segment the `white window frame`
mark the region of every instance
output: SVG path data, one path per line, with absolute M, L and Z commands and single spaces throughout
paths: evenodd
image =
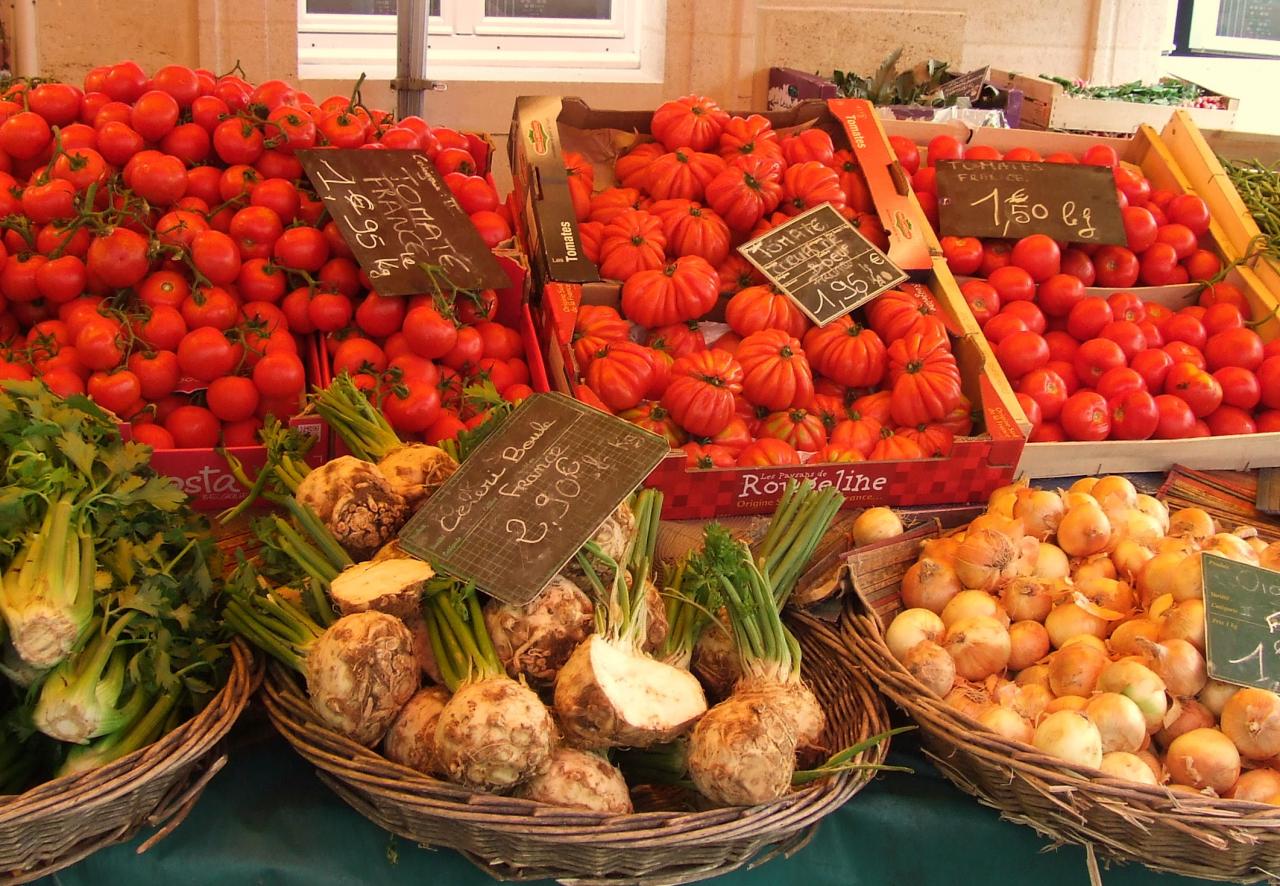
M 1197 50 L 1231 54 L 1254 55 L 1264 57 L 1280 57 L 1280 41 L 1240 37 L 1218 36 L 1217 31 L 1217 22 L 1221 6 L 1220 0 L 1198 0 L 1193 7 L 1188 46 L 1193 52 Z
M 428 19 L 427 75 L 434 80 L 648 83 L 663 83 L 665 40 L 666 0 L 613 0 L 613 16 L 607 20 L 584 20 L 489 17 L 483 14 L 483 0 L 442 0 L 442 15 Z M 306 12 L 306 0 L 298 0 L 299 79 L 353 79 L 363 73 L 372 79 L 394 79 L 396 63 L 396 16 L 390 15 L 314 14 Z

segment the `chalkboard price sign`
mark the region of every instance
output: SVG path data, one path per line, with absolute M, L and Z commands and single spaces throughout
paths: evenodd
M 474 584 L 490 595 L 516 606 L 533 600 L 616 508 L 649 474 L 669 451 L 665 439 L 565 396 L 553 393 L 531 395 L 488 437 L 401 530 L 400 541 L 405 550 L 430 562 L 438 570 Z
M 451 289 L 504 288 L 511 282 L 425 154 L 414 150 L 311 149 L 296 152 L 308 177 L 376 291 L 385 297 L 434 292 L 435 284 L 422 265 L 438 267 Z
M 1203 554 L 1201 558 L 1203 574 L 1206 632 L 1206 656 L 1209 675 L 1215 679 L 1236 684 L 1280 691 L 1280 573 L 1231 560 L 1214 554 Z
M 799 215 L 739 247 L 739 252 L 820 327 L 850 312 L 886 290 L 907 279 L 906 275 L 829 204 L 824 203 Z
M 1045 234 L 1058 241 L 1125 245 L 1127 241 L 1111 169 L 1083 164 L 970 160 L 941 161 L 937 165 L 938 213 L 942 235 L 999 237 L 1017 239 L 1033 234 Z

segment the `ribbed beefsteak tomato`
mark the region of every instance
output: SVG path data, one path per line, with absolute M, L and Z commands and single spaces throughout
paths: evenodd
M 887 363 L 885 344 L 875 332 L 856 323 L 846 314 L 824 326 L 810 329 L 803 339 L 803 346 L 811 365 L 816 372 L 848 387 L 876 387 L 883 377 Z
M 751 403 L 774 411 L 806 406 L 811 400 L 814 394 L 811 370 L 799 340 L 781 330 L 769 329 L 751 334 L 743 339 L 736 352 L 736 357 L 744 372 L 743 393 Z
M 941 334 L 945 334 L 945 329 L 938 315 L 938 307 L 926 289 L 909 285 L 899 289 L 889 290 L 871 301 L 867 307 L 867 320 L 872 329 L 876 331 L 883 341 L 890 342 L 914 333 L 923 333 L 934 330 Z
M 676 423 L 668 411 L 659 403 L 650 401 L 619 413 L 619 417 L 624 419 L 641 428 L 664 438 L 672 449 L 680 448 L 687 439 L 684 431 Z
M 640 403 L 653 380 L 652 358 L 647 348 L 629 341 L 618 341 L 606 344 L 596 355 L 586 372 L 587 383 L 602 401 L 612 410 L 617 411 L 629 409 Z
M 742 391 L 743 369 L 736 359 L 725 351 L 705 350 L 679 358 L 672 367 L 672 376 L 662 400 L 663 405 L 682 428 L 699 437 L 712 437 L 724 431 L 735 417 L 736 406 L 735 395 Z
M 820 416 L 802 408 L 771 413 L 762 422 L 760 429 L 760 437 L 781 439 L 799 451 L 816 452 L 827 444 L 827 432 Z
M 765 438 L 756 440 L 739 452 L 737 465 L 747 467 L 758 467 L 796 465 L 801 463 L 798 452 L 786 442 L 775 438 Z
M 656 200 L 679 198 L 694 200 L 702 200 L 707 184 L 726 168 L 726 163 L 719 155 L 685 149 L 678 149 L 658 157 L 651 163 L 645 182 L 647 192 Z
M 660 269 L 641 270 L 629 277 L 622 286 L 621 304 L 623 312 L 627 318 L 645 327 L 652 328 L 699 319 L 714 307 L 718 297 L 718 277 L 713 267 L 699 256 L 683 256 Z
M 797 339 L 804 338 L 810 322 L 790 298 L 775 291 L 767 284 L 743 289 L 730 298 L 725 308 L 725 320 L 733 331 L 744 337 L 765 329 L 778 329 Z
M 734 231 L 749 232 L 759 220 L 778 206 L 782 195 L 778 163 L 761 155 L 739 159 L 714 178 L 706 187 L 705 201 Z
M 643 270 L 661 268 L 665 262 L 666 237 L 659 218 L 643 210 L 627 210 L 620 213 L 603 229 L 599 251 L 599 271 L 605 278 L 624 281 L 637 272 Z
M 939 422 L 955 409 L 961 398 L 959 369 L 944 337 L 936 334 L 923 335 L 915 333 L 891 343 L 888 349 L 888 377 L 891 388 L 890 408 L 893 419 L 898 425 L 909 426 Z
M 563 162 L 574 210 L 578 221 L 584 221 L 589 217 L 591 209 L 591 197 L 594 186 L 594 169 L 588 160 L 578 152 L 566 151 L 563 155 Z
M 585 370 L 598 352 L 609 342 L 627 340 L 630 330 L 630 323 L 625 319 L 612 307 L 599 305 L 580 305 L 573 337 L 573 351 L 580 370 Z
M 711 209 L 692 201 L 665 201 L 653 205 L 652 210 L 660 219 L 671 251 L 678 256 L 695 255 L 704 259 L 714 266 L 720 266 L 729 257 L 730 235 L 728 227 L 722 218 Z
M 729 116 L 716 102 L 703 96 L 691 95 L 663 103 L 655 111 L 651 119 L 650 132 L 669 152 L 682 148 L 691 148 L 696 151 L 706 151 L 715 147 Z
M 845 205 L 846 197 L 840 186 L 837 172 L 817 161 L 808 161 L 787 167 L 783 175 L 781 209 L 789 215 L 796 215 L 823 203 L 831 203 L 837 210 Z

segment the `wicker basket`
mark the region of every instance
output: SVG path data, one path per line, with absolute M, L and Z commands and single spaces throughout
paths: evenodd
M 1096 881 L 1095 853 L 1106 860 L 1139 862 L 1156 870 L 1210 879 L 1245 883 L 1277 878 L 1280 873 L 1280 808 L 1258 803 L 1209 798 L 1114 779 L 1088 767 L 1071 766 L 1024 743 L 1007 740 L 948 705 L 909 674 L 890 653 L 883 639 L 884 627 L 901 608 L 900 578 L 916 557 L 899 558 L 897 582 L 890 588 L 885 585 L 882 563 L 873 583 L 879 594 L 872 602 L 862 595 L 860 576 L 851 575 L 855 592 L 842 618 L 841 631 L 846 644 L 885 696 L 916 720 L 925 753 L 951 782 L 1009 820 L 1030 826 L 1053 841 L 1083 844 L 1089 855 L 1091 874 Z M 921 539 L 913 539 L 902 547 L 919 549 Z
M 98 769 L 49 781 L 18 796 L 0 797 L 0 884 L 27 883 L 71 865 L 102 848 L 128 840 L 148 825 L 158 829 L 137 851 L 143 852 L 180 825 L 211 778 L 227 763 L 219 745 L 247 703 L 255 685 L 254 658 L 244 643 L 238 640 L 231 645 L 232 664 L 228 682 L 200 713 L 153 744 Z
M 858 792 L 870 780 L 870 772 L 844 773 L 809 785 L 772 804 L 750 807 L 644 812 L 620 816 L 553 807 L 531 801 L 470 791 L 404 768 L 322 726 L 314 714 L 294 674 L 272 664 L 262 693 L 267 711 L 279 731 L 302 756 L 319 769 L 321 778 L 353 808 L 386 830 L 425 846 L 454 848 L 492 876 L 505 880 L 558 879 L 582 884 L 601 883 L 677 884 L 696 881 L 793 852 L 808 841 L 818 821 Z M 884 704 L 855 666 L 836 633 L 810 616 L 798 616 L 790 621 L 805 651 L 805 676 L 827 713 L 829 745 L 845 747 L 888 729 Z M 887 752 L 887 741 L 861 755 L 861 762 L 881 763 Z

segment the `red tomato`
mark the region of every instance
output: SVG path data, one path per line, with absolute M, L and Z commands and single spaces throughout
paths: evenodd
M 1167 374 L 1174 361 L 1173 357 L 1165 351 L 1157 348 L 1148 348 L 1135 353 L 1129 362 L 1129 367 L 1142 377 L 1147 390 L 1157 395 L 1162 392 Z
M 357 326 L 368 335 L 376 337 L 386 337 L 399 330 L 403 327 L 406 311 L 406 300 L 402 297 L 386 297 L 370 292 L 359 304 L 354 315 Z
M 1155 322 L 1151 320 L 1144 320 L 1137 324 L 1142 333 L 1148 348 L 1156 348 L 1161 347 L 1164 343 L 1164 339 Z
M 1033 428 L 1038 426 L 1042 423 L 1043 419 L 1041 408 L 1036 400 L 1028 394 L 1019 391 L 1015 395 L 1018 403 L 1027 419 L 1032 424 Z
M 1170 223 L 1182 224 L 1198 237 L 1207 233 L 1210 225 L 1210 213 L 1206 203 L 1199 197 L 1193 194 L 1182 194 L 1172 198 L 1166 208 L 1166 214 Z
M 994 270 L 1010 265 L 1012 245 L 1007 241 L 1003 240 L 988 240 L 983 243 L 983 256 L 979 271 L 979 276 L 988 277 Z
M 1119 160 L 1115 149 L 1108 145 L 1096 144 L 1089 147 L 1081 157 L 1083 164 L 1109 167 L 1113 168 L 1118 165 Z
M 1174 282 L 1175 269 L 1179 266 L 1175 248 L 1167 243 L 1158 242 L 1153 244 L 1141 255 L 1139 276 L 1143 284 L 1153 286 L 1168 285 Z
M 240 320 L 240 307 L 235 297 L 222 287 L 197 288 L 181 307 L 182 316 L 189 329 L 196 329 L 202 327 L 211 327 L 221 330 L 228 330 Z
M 1250 370 L 1237 366 L 1225 366 L 1214 371 L 1213 375 L 1223 389 L 1223 405 L 1251 411 L 1261 401 L 1261 386 L 1257 375 Z
M 1097 392 L 1110 402 L 1114 399 L 1132 391 L 1147 390 L 1144 378 L 1134 369 L 1124 366 L 1118 366 L 1107 370 L 1097 381 L 1096 388 Z
M 86 265 L 90 276 L 113 288 L 124 288 L 134 286 L 145 277 L 149 267 L 148 242 L 146 238 L 130 229 L 117 227 L 93 238 L 88 250 Z
M 1098 297 L 1087 297 L 1076 304 L 1070 311 L 1067 318 L 1067 331 L 1080 342 L 1097 337 L 1105 326 L 1114 320 L 1113 311 L 1106 300 Z
M 1206 281 L 1212 279 L 1221 271 L 1222 265 L 1221 261 L 1214 253 L 1204 249 L 1198 249 L 1182 262 L 1192 281 Z
M 1042 311 L 1032 301 L 1014 301 L 1003 306 L 1001 313 L 1017 317 L 1022 320 L 1031 331 L 1042 334 L 1046 328 L 1046 319 Z
M 1198 349 L 1203 348 L 1207 340 L 1207 332 L 1201 320 L 1184 311 L 1172 315 L 1159 324 L 1159 329 L 1166 343 L 1183 342 Z
M 98 317 L 84 323 L 75 336 L 75 348 L 77 357 L 82 364 L 90 369 L 103 371 L 113 369 L 121 363 L 124 353 L 119 339 L 120 327 L 115 321 L 107 318 Z
M 1235 286 L 1226 282 L 1219 282 L 1208 286 L 1201 292 L 1198 303 L 1207 309 L 1219 304 L 1232 304 L 1240 311 L 1242 318 L 1247 320 L 1252 318 L 1252 310 L 1244 294 Z
M 982 329 L 984 335 L 992 345 L 996 345 L 1007 336 L 1023 331 L 1030 331 L 1024 320 L 1012 314 L 1002 313 L 990 319 Z
M 1076 353 L 1073 364 L 1081 383 L 1086 386 L 1094 386 L 1107 370 L 1124 366 L 1126 362 L 1125 353 L 1116 342 L 1105 338 L 1092 338 L 1082 343 Z
M 141 388 L 138 377 L 126 368 L 109 372 L 95 372 L 88 378 L 87 393 L 94 401 L 104 408 L 120 416 L 126 415 L 131 406 L 141 398 Z
M 1218 408 L 1223 398 L 1223 391 L 1221 385 L 1212 375 L 1190 363 L 1182 362 L 1171 367 L 1166 377 L 1165 390 L 1187 402 L 1196 418 L 1203 418 Z
M 240 422 L 253 416 L 257 410 L 260 398 L 259 390 L 250 379 L 240 376 L 228 376 L 212 380 L 207 390 L 207 407 L 221 422 Z
M 243 349 L 229 341 L 222 331 L 213 327 L 194 328 L 183 338 L 178 347 L 177 356 L 183 372 L 198 380 L 207 382 L 232 373 L 241 359 Z
M 1170 223 L 1159 226 L 1156 233 L 1156 242 L 1165 243 L 1173 247 L 1179 261 L 1186 259 L 1196 251 L 1198 244 L 1196 234 L 1183 224 Z
M 1267 410 L 1256 414 L 1255 419 L 1257 431 L 1261 433 L 1273 433 L 1280 432 L 1280 410 Z
M 1062 407 L 1060 421 L 1067 436 L 1071 440 L 1084 441 L 1089 440 L 1096 441 L 1106 439 L 1111 431 L 1111 418 L 1107 402 L 1102 396 L 1092 391 L 1081 391 L 1069 397 Z
M 941 238 L 941 246 L 943 254 L 952 273 L 958 276 L 966 276 L 974 274 L 979 268 L 982 262 L 983 248 L 981 241 L 973 237 L 962 237 L 946 236 Z
M 961 287 L 961 291 L 973 314 L 976 321 L 981 327 L 999 312 L 1000 304 L 999 296 L 995 289 L 986 282 L 981 280 L 971 280 L 964 283 Z
M 173 392 L 178 384 L 181 373 L 179 362 L 174 352 L 170 350 L 161 350 L 151 354 L 136 351 L 128 359 L 128 368 L 139 380 L 141 396 L 152 401 L 157 400 Z
M 1117 187 L 1125 196 L 1130 206 L 1143 206 L 1148 202 L 1151 190 L 1149 183 L 1140 171 L 1124 165 L 1117 164 L 1113 169 L 1113 176 Z
M 1137 323 L 1125 320 L 1116 320 L 1106 325 L 1099 333 L 1100 337 L 1116 342 L 1121 348 L 1124 354 L 1126 362 L 1138 352 L 1148 347 L 1145 337 Z
M 1013 245 L 1010 258 L 1012 264 L 1028 272 L 1033 280 L 1038 283 L 1043 281 L 1060 272 L 1061 260 L 1061 251 L 1057 243 L 1050 237 L 1040 234 L 1035 234 L 1023 238 Z
M 1129 440 L 1141 440 L 1150 438 L 1155 432 L 1159 423 L 1159 410 L 1152 395 L 1145 391 L 1132 391 L 1122 395 L 1111 401 L 1112 425 L 1111 435 L 1114 439 Z
M 1203 370 L 1206 366 L 1204 356 L 1199 349 L 1185 342 L 1173 341 L 1161 347 L 1174 359 L 1175 363 L 1182 362 L 1188 362 Z
M 513 235 L 511 227 L 503 217 L 495 212 L 489 211 L 480 211 L 470 215 L 471 222 L 484 242 L 491 248 L 495 248 L 503 242 L 510 239 Z
M 175 448 L 213 448 L 218 444 L 220 425 L 215 415 L 207 408 L 191 405 L 185 405 L 174 409 L 163 422 L 164 429 L 172 435 Z
M 1078 248 L 1069 248 L 1063 251 L 1060 266 L 1061 272 L 1076 277 L 1086 286 L 1092 286 L 1095 281 L 1096 275 L 1094 264 L 1088 253 Z
M 136 421 L 131 430 L 133 442 L 148 446 L 154 450 L 175 449 L 175 442 L 172 434 L 162 426 L 153 422 Z
M 931 167 L 943 160 L 959 160 L 964 158 L 964 147 L 956 138 L 946 135 L 940 135 L 931 140 L 926 149 L 926 161 Z
M 1280 409 L 1280 356 L 1273 356 L 1264 360 L 1257 370 L 1257 375 L 1261 390 L 1261 404 L 1269 409 Z
M 350 300 L 345 295 L 329 292 L 320 292 L 311 297 L 307 308 L 308 318 L 312 327 L 319 332 L 334 332 L 347 327 L 353 317 L 353 310 Z
M 1035 281 L 1025 269 L 1014 265 L 1010 265 L 993 270 L 987 278 L 990 285 L 996 289 L 1002 304 L 1006 304 L 1011 301 L 1034 299 L 1036 291 Z
M 1147 318 L 1146 304 L 1133 292 L 1118 292 L 1110 295 L 1107 299 L 1109 305 L 1112 309 L 1113 316 L 1116 321 L 1131 321 L 1135 323 L 1140 323 Z
M 1229 329 L 1210 336 L 1204 347 L 1204 351 L 1207 367 L 1211 371 L 1227 366 L 1236 366 L 1255 371 L 1264 360 L 1263 344 L 1256 332 L 1248 328 L 1238 327 Z
M 1206 332 L 1209 336 L 1231 329 L 1239 328 L 1244 326 L 1244 319 L 1240 310 L 1236 305 L 1229 302 L 1217 302 L 1207 307 L 1201 319 Z
M 1157 223 L 1152 213 L 1145 208 L 1138 206 L 1129 206 L 1122 210 L 1122 218 L 1126 234 L 1127 246 L 1134 253 L 1143 253 L 1157 241 Z
M 441 401 L 439 391 L 433 386 L 415 386 L 409 385 L 406 397 L 394 392 L 385 397 L 382 403 L 382 409 L 393 428 L 402 433 L 417 434 L 426 432 L 441 415 Z
M 1033 370 L 1042 368 L 1049 360 L 1049 348 L 1043 337 L 1035 332 L 1029 330 L 1015 332 L 1002 339 L 996 346 L 997 359 L 1011 380 L 1019 379 Z
M 1129 250 L 1121 246 L 1107 245 L 1100 248 L 1093 258 L 1096 274 L 1096 285 L 1109 288 L 1126 288 L 1134 285 L 1138 280 L 1140 267 L 1138 258 Z
M 1231 405 L 1223 405 L 1205 418 L 1205 422 L 1214 436 L 1218 436 L 1255 433 L 1257 429 L 1254 421 L 1249 412 Z
M 319 271 L 329 257 L 329 248 L 327 240 L 320 230 L 310 227 L 292 227 L 284 230 L 273 244 L 272 254 L 276 261 L 288 268 L 299 269 L 313 273 Z
M 284 352 L 266 353 L 253 368 L 252 375 L 253 383 L 265 398 L 283 398 L 299 395 L 305 388 L 305 371 L 301 359 L 295 354 Z
M 1079 346 L 1079 342 L 1067 332 L 1063 330 L 1053 330 L 1045 333 L 1045 338 L 1050 350 L 1050 358 L 1054 361 L 1064 361 L 1071 362 Z
M 909 139 L 902 136 L 894 135 L 889 137 L 890 146 L 895 156 L 908 175 L 913 175 L 920 167 L 920 153 L 916 145 Z
M 1077 277 L 1067 273 L 1060 273 L 1049 277 L 1039 285 L 1036 296 L 1036 302 L 1046 315 L 1053 317 L 1065 317 L 1069 315 L 1073 307 L 1085 298 L 1085 284 Z
M 452 321 L 442 316 L 435 308 L 428 305 L 421 305 L 408 312 L 404 326 L 404 333 L 415 354 L 428 359 L 437 359 L 452 350 L 457 338 L 457 328 Z
M 1037 368 L 1027 373 L 1018 383 L 1017 392 L 1028 396 L 1035 401 L 1044 420 L 1053 421 L 1057 419 L 1068 396 L 1066 384 L 1056 372 L 1047 368 Z
M 387 359 L 385 354 L 377 344 L 367 339 L 356 337 L 345 339 L 338 347 L 333 356 L 333 373 L 337 374 L 345 371 L 353 375 L 362 372 L 380 373 L 387 368 Z
M 263 423 L 261 419 L 255 416 L 241 421 L 228 423 L 223 426 L 222 433 L 222 444 L 227 447 L 243 447 L 260 445 L 258 435 Z
M 1196 422 L 1195 416 L 1185 401 L 1178 397 L 1168 394 L 1159 394 L 1154 398 L 1158 412 L 1158 421 L 1154 436 L 1159 439 L 1179 439 L 1191 436 Z

